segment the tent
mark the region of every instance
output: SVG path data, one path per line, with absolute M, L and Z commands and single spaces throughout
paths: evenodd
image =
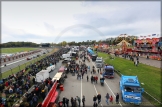
M 130 46 L 131 44 L 124 40 L 121 41 L 121 42 L 116 45 L 121 46 L 122 46 L 122 43 L 126 43 L 127 46 Z

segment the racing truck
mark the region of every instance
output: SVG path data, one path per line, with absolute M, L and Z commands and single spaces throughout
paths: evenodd
M 140 105 L 142 101 L 142 93 L 145 91 L 143 90 L 145 89 L 141 88 L 140 83 L 138 80 L 138 77 L 136 76 L 126 76 L 122 75 L 119 83 L 120 84 L 120 88 L 122 96 L 122 100 L 126 103 L 132 103 L 136 105 Z
M 103 77 L 110 78 L 114 78 L 114 67 L 109 65 L 105 65 L 103 74 L 102 75 Z

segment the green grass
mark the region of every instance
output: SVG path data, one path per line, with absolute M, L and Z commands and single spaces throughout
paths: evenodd
M 98 55 L 103 57 L 104 58 L 108 57 L 107 58 L 105 61 L 105 63 L 110 64 L 114 66 L 115 70 L 120 71 L 121 74 L 126 75 L 135 76 L 137 75 L 140 82 L 140 83 L 144 83 L 144 85 L 142 85 L 142 86 L 146 92 L 147 92 L 153 96 L 154 97 L 161 102 L 162 101 L 161 96 L 162 92 L 161 94 L 161 69 L 159 68 L 154 67 L 150 66 L 140 63 L 138 67 L 134 66 L 134 62 L 132 61 L 117 57 L 116 56 L 114 60 L 109 59 L 109 55 L 106 55 L 108 54 L 98 52 Z M 143 94 L 145 98 L 149 100 L 150 102 L 155 103 L 154 100 L 151 99 L 148 95 L 144 94 Z M 154 104 L 156 105 L 160 107 L 158 104 Z
M 22 52 L 34 50 L 37 50 L 39 48 L 26 48 L 22 47 L 24 48 L 1 48 L 1 53 L 11 53 Z

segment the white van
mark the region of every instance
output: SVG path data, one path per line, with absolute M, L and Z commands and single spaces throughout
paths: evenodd
M 63 54 L 61 58 L 63 59 L 70 58 L 71 58 L 71 54 Z

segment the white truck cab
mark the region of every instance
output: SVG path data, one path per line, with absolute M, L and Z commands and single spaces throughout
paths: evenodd
M 102 58 L 103 57 L 97 57 L 95 62 L 96 64 L 97 69 L 98 68 L 102 68 L 104 64 L 104 62 Z

